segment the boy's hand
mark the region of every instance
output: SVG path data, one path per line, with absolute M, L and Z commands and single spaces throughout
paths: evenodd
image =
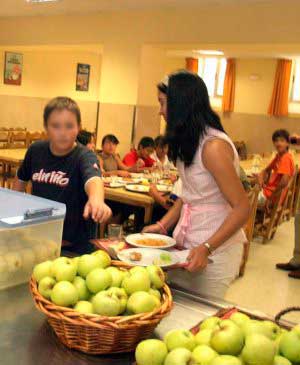
M 87 220 L 90 216 L 95 222 L 100 223 L 104 223 L 110 218 L 112 214 L 111 209 L 103 202 L 98 200 L 89 199 L 85 206 L 83 216 Z

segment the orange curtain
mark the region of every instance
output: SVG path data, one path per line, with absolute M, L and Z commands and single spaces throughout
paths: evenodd
M 196 73 L 198 73 L 198 59 L 192 58 L 186 58 L 186 69 L 191 72 Z
M 233 112 L 234 108 L 235 87 L 235 83 L 236 65 L 235 59 L 227 59 L 226 73 L 225 74 L 224 85 L 222 103 L 222 111 L 225 112 Z
M 289 88 L 290 82 L 292 63 L 292 61 L 283 59 L 279 59 L 277 65 L 272 97 L 269 107 L 268 114 L 272 116 L 284 116 L 288 115 Z

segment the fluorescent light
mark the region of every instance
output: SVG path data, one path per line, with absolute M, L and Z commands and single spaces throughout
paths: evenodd
M 224 52 L 216 50 L 195 50 L 192 52 L 194 52 L 205 55 L 219 56 L 224 55 Z
M 57 2 L 61 0 L 26 0 L 27 3 L 42 3 L 53 2 Z

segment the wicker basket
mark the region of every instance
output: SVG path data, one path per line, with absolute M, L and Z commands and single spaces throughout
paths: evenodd
M 126 352 L 133 351 L 139 342 L 151 336 L 155 328 L 164 317 L 167 316 L 172 308 L 172 297 L 170 289 L 166 284 L 163 288 L 162 303 L 161 307 L 152 312 L 128 316 L 109 317 L 97 315 L 84 315 L 69 308 L 57 306 L 41 296 L 37 289 L 37 284 L 33 278 L 30 282 L 30 288 L 36 307 L 48 317 L 48 322 L 62 343 L 68 347 L 89 354 L 102 354 Z M 118 261 L 112 261 L 112 266 L 116 266 L 123 270 L 132 267 Z

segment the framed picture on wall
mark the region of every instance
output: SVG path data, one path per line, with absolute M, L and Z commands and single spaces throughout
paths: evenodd
M 22 82 L 23 57 L 23 55 L 18 53 L 10 52 L 5 52 L 4 76 L 4 84 L 12 85 L 16 85 L 20 86 Z
M 78 63 L 77 66 L 76 86 L 76 91 L 88 91 L 89 89 L 90 68 L 90 66 L 91 65 Z

